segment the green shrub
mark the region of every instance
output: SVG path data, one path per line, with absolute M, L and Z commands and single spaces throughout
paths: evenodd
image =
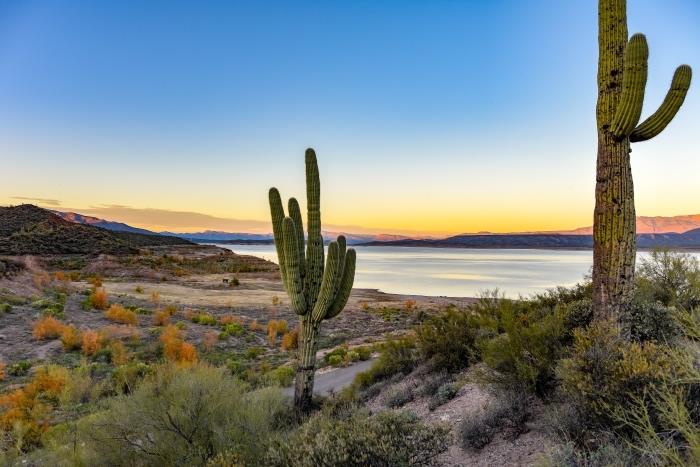
M 160 367 L 128 396 L 118 396 L 109 400 L 104 410 L 88 416 L 78 422 L 76 431 L 53 441 L 52 445 L 81 446 L 82 456 L 78 465 L 138 465 L 161 466 L 183 465 L 202 466 L 218 455 L 233 450 L 245 465 L 261 465 L 260 456 L 265 450 L 281 421 L 289 420 L 288 409 L 281 394 L 276 390 L 269 389 L 247 393 L 242 384 L 219 369 L 197 364 L 193 368 Z M 52 465 L 42 461 L 38 465 Z M 52 453 L 44 453 L 47 459 Z
M 196 324 L 213 326 L 217 326 L 218 322 L 216 318 L 210 314 L 206 313 L 199 313 L 201 314 L 196 314 L 192 316 L 191 321 Z
M 480 354 L 477 343 L 481 339 L 492 336 L 496 333 L 496 321 L 492 318 L 483 315 L 470 310 L 462 311 L 450 306 L 445 310 L 424 320 L 416 329 L 418 347 L 426 359 L 430 360 L 436 369 L 444 369 L 450 371 L 458 371 L 479 360 Z
M 6 313 L 11 312 L 12 310 L 12 305 L 8 303 L 0 303 L 0 315 Z
M 245 358 L 250 359 L 255 359 L 261 355 L 265 353 L 265 349 L 262 347 L 251 347 L 245 350 Z
M 445 371 L 439 371 L 427 374 L 421 379 L 423 383 L 419 390 L 419 393 L 424 396 L 431 396 L 435 394 L 440 387 L 451 382 L 453 377 Z
M 153 367 L 141 362 L 130 362 L 116 368 L 112 374 L 112 383 L 117 392 L 123 394 L 128 394 L 132 393 L 145 377 L 153 372 Z
M 611 421 L 610 417 L 613 409 L 628 407 L 632 399 L 640 396 L 663 382 L 679 379 L 688 376 L 690 365 L 687 358 L 665 345 L 652 342 L 641 343 L 629 341 L 621 337 L 615 325 L 608 322 L 595 322 L 587 328 L 575 331 L 575 338 L 570 357 L 560 360 L 557 371 L 563 393 L 586 414 L 599 423 L 609 425 Z
M 332 366 L 340 366 L 343 362 L 343 358 L 339 355 L 330 355 L 325 358 L 325 359 L 328 364 Z
M 270 450 L 266 462 L 269 466 L 322 467 L 349 466 L 372 466 L 381 467 L 419 465 L 434 465 L 437 455 L 447 449 L 449 429 L 442 427 L 435 427 L 423 423 L 411 412 L 382 412 L 373 416 L 364 410 L 352 410 L 344 409 L 341 414 L 320 413 L 313 416 L 295 432 L 276 441 Z
M 229 323 L 222 326 L 222 333 L 224 333 L 228 336 L 240 336 L 244 334 L 245 330 L 241 324 L 237 323 Z
M 504 310 L 500 321 L 505 332 L 483 344 L 483 361 L 495 372 L 490 372 L 485 375 L 491 382 L 509 388 L 518 388 L 531 391 L 541 395 L 548 393 L 555 387 L 555 367 L 563 349 L 563 343 L 566 339 L 566 330 L 563 324 L 563 318 L 561 312 L 552 312 L 541 317 L 514 314 L 509 310 Z
M 7 369 L 7 373 L 13 376 L 23 376 L 27 375 L 32 366 L 31 362 L 27 360 L 23 360 L 10 365 Z
M 637 295 L 642 301 L 651 303 L 658 302 L 666 306 L 671 306 L 688 310 L 700 306 L 700 264 L 696 258 L 690 254 L 665 250 L 655 250 L 651 252 L 650 257 L 642 260 L 636 276 L 637 284 Z
M 458 439 L 464 449 L 480 449 L 491 442 L 496 433 L 501 433 L 505 438 L 514 439 L 525 431 L 525 422 L 530 418 L 529 400 L 522 392 L 508 391 L 498 395 L 497 399 L 486 406 L 482 411 L 475 415 L 465 417 L 458 428 Z
M 631 307 L 629 321 L 630 334 L 633 339 L 641 342 L 648 341 L 654 341 L 662 343 L 673 341 L 680 333 L 680 327 L 678 323 L 674 318 L 674 311 L 659 302 L 647 302 L 640 299 L 636 299 Z
M 445 383 L 440 386 L 435 393 L 431 398 L 428 405 L 429 410 L 432 411 L 443 405 L 453 399 L 458 393 L 460 388 L 457 384 L 453 383 Z
M 283 387 L 287 387 L 291 386 L 294 380 L 295 374 L 294 369 L 288 366 L 281 366 L 264 374 L 263 378 L 266 385 L 270 386 Z
M 389 341 L 381 345 L 381 351 L 380 355 L 368 370 L 357 375 L 350 390 L 354 392 L 365 389 L 377 382 L 397 374 L 408 374 L 415 368 L 418 363 L 418 357 L 415 344 L 415 340 L 411 338 L 404 338 Z
M 407 384 L 400 384 L 390 388 L 384 398 L 384 404 L 390 408 L 398 408 L 414 400 L 415 397 L 414 388 Z

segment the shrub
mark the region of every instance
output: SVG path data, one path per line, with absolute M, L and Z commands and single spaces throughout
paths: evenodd
M 630 311 L 629 322 L 630 334 L 633 339 L 639 341 L 654 341 L 662 343 L 673 341 L 680 333 L 680 327 L 678 323 L 674 318 L 673 310 L 665 306 L 659 302 L 648 302 L 638 299 L 634 301 Z
M 2 381 L 5 379 L 6 375 L 6 368 L 7 366 L 5 362 L 4 361 L 0 361 L 0 381 Z
M 622 338 L 614 324 L 607 322 L 595 322 L 585 329 L 575 331 L 575 339 L 570 357 L 560 361 L 557 371 L 563 393 L 585 413 L 590 415 L 592 419 L 606 425 L 610 423 L 610 415 L 614 409 L 628 407 L 631 399 L 638 397 L 662 383 L 687 376 L 690 365 L 686 359 L 665 345 L 649 342 L 643 343 L 631 342 Z
M 33 337 L 38 340 L 44 340 L 55 339 L 60 337 L 65 327 L 65 324 L 50 316 L 47 316 L 40 319 L 34 323 L 32 331 Z
M 260 454 L 265 451 L 280 421 L 288 419 L 288 410 L 280 393 L 273 390 L 247 392 L 241 383 L 220 369 L 195 364 L 192 368 L 160 367 L 136 387 L 130 395 L 112 398 L 107 404 L 105 410 L 83 419 L 78 425 L 77 434 L 66 433 L 64 444 L 70 444 L 70 439 L 77 437 L 78 444 L 85 443 L 80 465 L 134 465 L 165 466 L 178 465 L 205 466 L 210 459 L 234 449 L 244 465 L 260 465 Z M 133 440 L 139 440 L 138 448 L 134 447 Z
M 435 368 L 451 371 L 457 371 L 470 365 L 478 360 L 480 355 L 477 345 L 477 340 L 495 332 L 495 323 L 472 311 L 460 311 L 453 307 L 449 307 L 437 315 L 428 318 L 416 329 L 418 347 L 426 358 L 431 360 Z
M 81 348 L 82 341 L 82 337 L 80 332 L 76 328 L 72 326 L 64 326 L 60 336 L 62 344 L 65 350 L 69 351 L 73 350 L 77 350 Z
M 483 343 L 483 361 L 495 372 L 487 373 L 487 379 L 506 388 L 519 388 L 536 392 L 541 395 L 545 394 L 555 387 L 555 368 L 562 351 L 566 335 L 560 312 L 546 312 L 540 317 L 527 312 L 523 313 L 510 309 L 503 309 L 500 319 L 504 333 Z
M 204 334 L 202 341 L 202 344 L 205 350 L 208 352 L 214 349 L 219 338 L 216 332 L 212 331 L 209 331 Z
M 415 396 L 414 389 L 407 384 L 398 384 L 400 385 L 393 386 L 387 393 L 384 398 L 384 404 L 390 408 L 398 408 L 414 400 Z
M 275 306 L 279 305 L 281 302 L 280 298 L 276 295 L 273 295 L 271 301 L 272 301 L 272 305 Z
M 281 350 L 290 350 L 298 348 L 298 343 L 299 329 L 295 327 L 295 329 L 286 333 L 282 336 L 281 343 Z
M 105 313 L 105 317 L 110 320 L 119 323 L 134 326 L 138 324 L 138 318 L 136 313 L 123 307 L 122 305 L 118 304 L 112 304 L 109 308 Z
M 170 361 L 186 365 L 187 365 L 197 362 L 197 352 L 193 345 L 184 341 L 181 331 L 175 325 L 168 325 L 163 331 L 160 338 L 163 348 L 163 354 L 166 359 Z
M 218 323 L 215 317 L 208 313 L 200 313 L 194 314 L 191 318 L 191 322 L 202 325 L 212 326 L 216 326 Z
M 228 324 L 234 323 L 242 325 L 244 320 L 240 317 L 228 314 L 223 316 L 222 316 L 219 321 L 220 325 L 224 326 Z
M 488 404 L 482 411 L 475 415 L 465 417 L 458 428 L 459 441 L 463 448 L 480 449 L 490 443 L 496 433 L 501 433 L 507 438 L 514 439 L 524 432 L 526 422 L 530 416 L 529 401 L 522 392 L 508 391 L 498 395 L 496 400 Z
M 144 293 L 144 288 L 141 286 L 136 286 L 135 289 L 135 293 L 142 294 Z
M 88 302 L 91 307 L 98 310 L 105 310 L 109 307 L 108 296 L 106 290 L 102 287 L 96 287 L 91 293 L 88 298 Z
M 22 360 L 11 365 L 7 371 L 7 373 L 13 376 L 23 376 L 27 375 L 32 366 L 31 362 L 27 360 Z
M 117 367 L 112 374 L 112 383 L 117 391 L 122 394 L 131 394 L 143 380 L 145 376 L 153 373 L 153 367 L 141 362 L 137 362 L 135 363 L 128 363 Z
M 645 302 L 659 302 L 663 305 L 686 309 L 691 309 L 700 306 L 700 264 L 696 258 L 690 254 L 664 250 L 655 250 L 651 252 L 650 257 L 642 260 L 638 268 L 637 281 L 637 295 Z
M 386 342 L 381 347 L 381 351 L 380 355 L 368 370 L 357 375 L 350 390 L 355 391 L 365 389 L 377 382 L 397 374 L 408 374 L 415 368 L 418 362 L 418 358 L 414 339 L 410 338 L 403 338 Z
M 272 466 L 288 466 L 293 465 L 298 467 L 335 466 L 355 466 L 366 465 L 377 466 L 428 465 L 435 464 L 437 456 L 447 448 L 449 430 L 443 427 L 424 424 L 413 413 L 388 411 L 372 416 L 366 411 L 346 409 L 337 418 L 327 412 L 314 415 L 295 432 L 288 436 L 281 437 L 274 443 L 269 451 L 266 464 Z
M 91 356 L 95 354 L 100 348 L 100 340 L 99 336 L 97 332 L 93 330 L 87 330 L 82 333 L 82 340 L 81 345 L 82 353 L 87 356 Z
M 153 316 L 153 326 L 165 326 L 171 323 L 170 322 L 171 314 L 164 310 L 160 310 L 155 312 Z
M 432 411 L 445 404 L 451 400 L 456 397 L 460 389 L 458 385 L 454 383 L 445 383 L 440 386 L 435 393 L 431 398 L 428 405 L 428 409 Z
M 291 386 L 294 380 L 295 374 L 294 369 L 288 366 L 281 366 L 264 374 L 263 379 L 266 385 L 273 386 L 282 387 L 286 387 Z
M 0 315 L 11 312 L 12 310 L 12 305 L 8 303 L 0 303 Z
M 244 334 L 245 331 L 242 325 L 238 323 L 231 323 L 224 325 L 222 328 L 224 333 L 228 335 L 236 336 L 240 336 Z
M 38 444 L 42 435 L 48 427 L 49 417 L 65 384 L 67 377 L 67 371 L 61 367 L 51 366 L 40 368 L 29 383 L 23 387 L 11 391 L 0 396 L 0 431 L 4 432 L 4 437 L 10 438 L 14 447 L 20 451 L 24 451 Z

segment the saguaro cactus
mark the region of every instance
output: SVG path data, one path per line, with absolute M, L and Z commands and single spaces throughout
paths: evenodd
M 594 222 L 594 255 L 593 278 L 595 314 L 597 318 L 624 320 L 630 304 L 633 292 L 636 248 L 636 221 L 632 175 L 630 163 L 631 143 L 649 140 L 660 133 L 671 121 L 683 103 L 691 81 L 691 67 L 682 64 L 675 72 L 670 89 L 659 109 L 639 125 L 646 85 L 648 49 L 645 36 L 637 33 L 628 39 L 626 0 L 599 0 L 599 49 L 597 118 L 598 142 Z
M 310 409 L 312 399 L 317 338 L 322 320 L 336 317 L 345 307 L 353 285 L 356 259 L 355 249 L 346 249 L 346 240 L 342 235 L 328 245 L 328 256 L 324 267 L 324 247 L 321 232 L 320 197 L 320 181 L 315 151 L 309 148 L 305 153 L 306 167 L 308 240 L 304 251 L 304 232 L 299 204 L 294 197 L 288 201 L 288 217 L 285 217 L 280 195 L 276 188 L 270 188 L 269 197 L 274 237 L 283 284 L 290 298 L 292 308 L 300 316 L 299 361 L 296 376 L 294 402 L 299 412 L 306 412 Z

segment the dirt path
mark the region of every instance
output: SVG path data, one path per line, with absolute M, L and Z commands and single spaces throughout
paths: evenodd
M 336 393 L 342 389 L 350 385 L 353 381 L 356 375 L 369 369 L 374 361 L 375 359 L 359 362 L 347 367 L 338 368 L 329 371 L 317 370 L 314 380 L 314 394 L 321 395 L 328 395 L 332 393 Z M 292 396 L 294 392 L 294 387 L 289 387 L 284 389 L 284 394 Z

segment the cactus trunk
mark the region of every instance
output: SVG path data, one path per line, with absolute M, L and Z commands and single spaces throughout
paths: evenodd
M 318 327 L 313 325 L 310 314 L 301 318 L 301 332 L 299 338 L 298 350 L 299 362 L 296 372 L 294 402 L 295 406 L 300 413 L 308 413 L 312 406 L 312 401 L 315 371 L 315 366 L 316 346 L 318 331 Z
M 341 236 L 329 245 L 329 253 L 325 266 L 323 239 L 321 235 L 320 182 L 316 156 L 312 149 L 307 149 L 306 154 L 307 216 L 308 239 L 304 250 L 304 236 L 301 213 L 297 202 L 293 197 L 289 202 L 289 216 L 285 217 L 279 193 L 274 187 L 270 189 L 269 196 L 274 237 L 277 249 L 282 280 L 291 302 L 292 308 L 300 317 L 299 359 L 295 384 L 295 406 L 300 414 L 307 413 L 312 406 L 317 337 L 320 331 L 320 324 L 325 319 L 331 319 L 341 312 L 348 300 L 354 279 L 356 255 L 353 249 L 346 250 L 345 238 Z
M 599 319 L 614 319 L 623 325 L 633 298 L 636 251 L 636 221 L 633 180 L 630 159 L 632 142 L 646 141 L 657 135 L 670 123 L 685 99 L 691 81 L 691 69 L 686 65 L 679 66 L 674 75 L 671 88 L 660 108 L 639 126 L 647 77 L 648 46 L 644 36 L 638 33 L 628 38 L 626 0 L 599 0 L 599 48 L 597 116 L 598 144 L 593 238 L 594 243 L 593 288 L 595 317 Z

